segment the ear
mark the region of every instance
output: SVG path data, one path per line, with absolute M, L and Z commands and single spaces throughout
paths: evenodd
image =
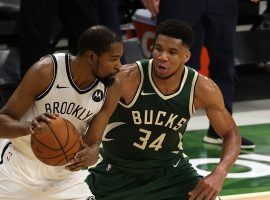
M 191 56 L 191 54 L 190 50 L 188 50 L 185 52 L 184 59 L 184 63 L 187 63 L 189 60 Z
M 97 62 L 98 57 L 96 53 L 92 51 L 87 51 L 86 54 L 87 60 L 89 64 L 96 64 Z

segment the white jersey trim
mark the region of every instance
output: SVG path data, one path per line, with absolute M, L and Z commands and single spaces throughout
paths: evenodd
M 193 116 L 195 113 L 194 99 L 195 91 L 195 87 L 198 76 L 198 72 L 193 69 L 192 69 L 195 73 L 193 78 L 192 83 L 190 94 L 189 105 L 189 110 L 190 116 Z
M 53 77 L 49 85 L 44 92 L 43 91 L 40 95 L 36 96 L 36 98 L 34 99 L 38 100 L 42 99 L 51 89 L 55 81 L 57 72 L 57 61 L 54 55 L 47 55 L 51 58 L 53 65 Z
M 170 95 L 164 95 L 157 87 L 154 82 L 152 78 L 152 65 L 153 59 L 151 59 L 150 61 L 149 59 L 148 73 L 150 82 L 152 86 L 155 91 L 162 99 L 167 100 L 172 98 L 176 96 L 180 93 L 182 89 L 185 84 L 188 74 L 188 70 L 186 66 L 184 66 L 184 70 L 183 71 L 184 75 L 179 89 L 178 91 Z
M 85 89 L 81 89 L 77 86 L 72 77 L 70 62 L 70 58 L 71 54 L 69 53 L 70 54 L 66 54 L 65 57 L 67 75 L 71 85 L 77 92 L 81 94 L 84 93 L 88 92 L 89 91 L 97 85 L 99 81 L 100 80 L 96 79 Z

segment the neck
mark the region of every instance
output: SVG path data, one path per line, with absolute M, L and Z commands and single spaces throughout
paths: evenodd
M 169 95 L 174 93 L 179 90 L 180 85 L 182 81 L 182 75 L 184 72 L 184 66 L 181 67 L 169 77 L 165 79 L 163 79 L 159 77 L 155 74 L 154 69 L 152 69 L 152 77 L 153 81 L 158 89 L 165 95 Z
M 82 56 L 70 56 L 69 60 L 71 71 L 71 75 L 73 80 L 77 86 L 78 87 L 81 89 L 85 89 L 94 82 L 95 78 L 96 79 L 92 72 L 92 67 L 89 67 L 88 63 L 87 65 L 87 60 Z

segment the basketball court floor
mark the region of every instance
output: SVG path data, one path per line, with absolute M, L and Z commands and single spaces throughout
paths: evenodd
M 230 171 L 225 181 L 223 189 L 221 193 L 222 200 L 270 200 L 270 136 L 270 100 L 255 100 L 236 103 L 234 105 L 234 118 L 240 130 L 242 136 L 249 138 L 256 144 L 256 148 L 250 151 L 246 150 L 242 150 L 238 159 Z M 199 111 L 191 120 L 187 129 L 188 131 L 184 137 L 183 142 L 183 146 L 185 153 L 189 156 L 190 161 L 201 175 L 206 175 L 213 170 L 215 166 L 219 161 L 219 157 L 221 150 L 221 146 L 203 143 L 202 140 L 206 132 L 208 125 L 208 121 L 204 113 Z

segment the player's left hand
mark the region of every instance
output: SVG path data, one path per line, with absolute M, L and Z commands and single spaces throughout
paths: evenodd
M 51 118 L 52 119 L 56 119 L 54 118 L 59 117 L 59 114 L 55 113 L 56 114 L 52 113 L 44 113 L 40 115 L 39 115 L 32 119 L 29 129 L 30 129 L 30 133 L 33 134 L 34 134 L 34 130 L 35 128 L 39 129 L 43 128 L 42 127 L 39 122 L 42 121 L 47 122 L 45 123 L 50 123 Z
M 81 147 L 82 149 L 78 152 L 76 154 L 74 158 L 70 160 L 70 162 L 65 166 L 67 170 L 74 171 L 78 171 L 78 170 L 87 168 L 87 167 L 96 163 L 98 159 L 98 150 L 94 147 L 90 147 L 87 145 L 83 143 L 82 143 Z
M 189 196 L 189 200 L 205 200 L 203 199 L 211 200 L 215 200 L 222 188 L 226 175 L 224 174 L 218 173 L 217 171 L 213 171 L 212 173 L 200 180 L 196 186 L 193 190 L 189 192 L 190 198 Z

